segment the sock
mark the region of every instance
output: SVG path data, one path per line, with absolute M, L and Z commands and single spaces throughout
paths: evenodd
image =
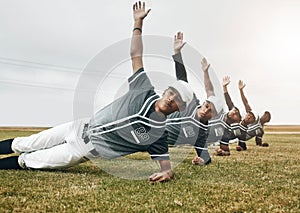
M 11 156 L 13 157 L 9 157 L 0 159 L 0 169 L 13 169 L 17 170 L 18 169 L 23 169 L 19 166 L 18 161 L 18 156 Z
M 14 152 L 11 147 L 12 143 L 14 139 L 6 139 L 8 140 L 4 140 L 0 142 L 0 154 L 9 154 L 14 153 Z

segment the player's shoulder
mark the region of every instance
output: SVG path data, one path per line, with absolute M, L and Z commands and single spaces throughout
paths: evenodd
M 145 70 L 144 72 L 144 68 L 142 67 L 140 68 L 128 78 L 129 85 L 130 84 L 134 82 L 138 79 L 142 77 L 146 77 L 147 76 Z
M 221 113 L 219 114 L 211 119 L 210 119 L 208 124 L 210 125 L 217 124 L 217 123 L 224 122 L 225 121 L 225 117 L 226 113 Z

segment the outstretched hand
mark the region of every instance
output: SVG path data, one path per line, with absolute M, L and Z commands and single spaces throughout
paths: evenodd
M 208 64 L 206 59 L 204 56 L 201 61 L 202 68 L 203 72 L 207 72 L 209 70 L 210 64 Z
M 238 86 L 240 90 L 245 89 L 243 88 L 247 85 L 241 80 L 240 81 L 239 79 Z
M 200 157 L 197 156 L 195 157 L 194 158 L 192 161 L 193 166 L 194 165 L 198 165 L 202 166 L 206 164 L 205 163 L 204 160 Z
M 161 182 L 165 182 L 171 180 L 173 178 L 173 174 L 172 171 L 164 171 L 156 173 L 155 173 L 150 176 L 148 180 L 149 180 L 150 183 Z
M 145 10 L 145 2 L 138 1 L 140 2 L 136 2 L 133 6 L 133 10 L 134 20 L 142 20 L 147 16 L 151 9 Z
M 183 47 L 186 43 L 187 42 L 183 42 L 183 33 L 181 32 L 177 32 L 177 34 L 175 34 L 174 39 L 174 50 L 175 54 L 179 53 Z
M 223 79 L 223 87 L 226 87 L 231 81 L 230 82 L 230 77 L 229 76 L 225 76 Z

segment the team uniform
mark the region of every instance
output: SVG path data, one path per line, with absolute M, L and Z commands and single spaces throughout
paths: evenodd
M 244 126 L 240 123 L 234 123 L 230 125 L 228 125 L 225 121 L 225 119 L 226 113 L 223 113 L 217 118 L 213 120 L 209 121 L 209 125 L 210 131 L 208 138 L 208 142 L 209 144 L 214 143 L 219 143 L 225 146 L 229 146 L 230 141 L 237 138 L 238 140 L 238 145 L 242 147 L 245 151 L 247 149 L 246 144 L 247 132 L 248 128 Z
M 221 144 L 224 148 L 227 147 L 225 151 L 229 151 L 229 141 L 233 139 L 235 137 L 231 125 L 226 123 L 226 119 L 227 113 L 223 112 L 217 117 L 213 120 L 210 120 L 209 123 L 210 130 L 208 138 L 208 143 L 210 143 Z M 224 93 L 226 103 L 230 111 L 234 106 L 228 93 Z
M 226 120 L 227 113 L 223 113 L 216 119 L 209 122 L 210 129 L 211 129 L 208 140 L 210 144 L 211 143 L 213 142 L 218 143 L 223 146 L 222 150 L 227 149 L 224 151 L 229 151 L 229 144 L 230 140 L 236 139 L 237 137 L 239 141 L 238 144 L 245 150 L 247 149 L 245 141 L 246 141 L 247 129 L 247 127 L 245 127 L 240 123 L 242 122 L 238 123 L 227 124 L 225 118 Z M 231 110 L 235 107 L 227 91 L 224 94 L 225 100 L 229 110 Z
M 92 153 L 89 152 L 94 148 L 90 145 L 85 145 L 81 136 L 85 124 L 89 120 L 83 119 L 63 124 L 27 137 L 18 137 L 13 139 L 11 147 L 14 152 L 21 155 L 18 158 L 18 163 L 22 168 L 45 169 L 60 168 L 69 167 L 86 161 L 88 159 L 84 156 L 88 156 Z
M 23 168 L 33 168 L 37 169 L 54 168 L 63 168 L 72 166 L 90 159 L 101 157 L 110 159 L 141 151 L 147 151 L 153 160 L 169 160 L 168 146 L 166 142 L 167 135 L 165 131 L 166 119 L 159 116 L 155 111 L 154 105 L 159 96 L 154 92 L 154 88 L 151 83 L 143 68 L 141 68 L 128 79 L 129 85 L 129 90 L 126 94 L 107 106 L 100 110 L 90 119 L 82 119 L 61 125 L 55 127 L 27 137 L 21 137 L 15 138 L 12 142 L 12 150 L 20 155 L 18 159 L 19 165 Z
M 252 124 L 251 123 L 248 127 L 246 138 L 246 140 L 250 140 L 251 138 L 255 137 L 256 145 L 262 145 L 262 138 L 264 134 L 264 132 L 263 125 L 261 123 L 259 117 L 256 122 Z
M 238 140 L 238 146 L 239 146 L 244 150 L 248 149 L 247 148 L 246 144 L 247 136 L 247 132 L 248 128 L 242 125 L 241 122 L 240 123 L 236 123 L 231 125 L 232 131 L 234 136 L 235 137 L 231 139 L 237 138 Z
M 221 113 L 219 116 L 214 119 L 209 121 L 208 123 L 209 129 L 209 134 L 207 139 L 207 143 L 210 144 L 215 143 L 219 143 L 225 146 L 229 146 L 229 142 L 234 136 L 234 134 L 230 125 L 226 123 L 225 118 L 227 113 Z
M 208 123 L 204 124 L 199 121 L 197 114 L 197 109 L 201 106 L 199 101 L 194 94 L 191 103 L 187 106 L 185 110 L 181 112 L 175 112 L 169 115 L 167 119 L 167 123 L 166 130 L 168 135 L 167 137 L 167 141 L 169 145 L 177 145 L 188 144 L 194 146 L 198 156 L 202 158 L 206 164 L 210 163 L 211 159 L 207 148 L 206 141 L 208 134 Z M 185 68 L 182 61 L 181 54 L 172 55 L 175 62 L 176 76 L 178 80 L 182 80 L 187 82 L 187 77 Z
M 168 133 L 167 142 L 171 145 L 177 145 L 188 144 L 194 146 L 198 156 L 202 158 L 207 165 L 211 160 L 206 143 L 206 141 L 208 134 L 208 125 L 200 122 L 197 116 L 197 110 L 200 106 L 198 100 L 194 98 L 188 107 L 182 112 L 175 112 L 168 116 L 166 129 Z
M 155 111 L 155 103 L 160 97 L 155 93 L 150 81 L 143 69 L 141 69 L 129 78 L 129 92 L 101 110 L 97 112 L 90 122 L 86 133 L 88 138 L 95 148 L 99 155 L 109 159 L 118 157 L 140 151 L 148 151 L 153 160 L 168 160 L 169 158 L 167 142 L 165 142 L 166 138 L 165 127 L 166 123 L 166 119 L 159 116 Z

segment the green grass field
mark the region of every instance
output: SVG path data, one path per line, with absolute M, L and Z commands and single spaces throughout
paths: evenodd
M 300 212 L 300 135 L 294 134 L 267 134 L 263 141 L 271 143 L 269 148 L 255 146 L 253 140 L 248 142 L 248 150 L 244 152 L 235 152 L 235 144 L 231 145 L 231 156 L 227 157 L 212 156 L 213 163 L 204 167 L 194 166 L 190 164 L 191 159 L 195 154 L 192 148 L 182 147 L 182 152 L 190 151 L 190 153 L 185 160 L 174 168 L 175 176 L 174 180 L 164 183 L 150 184 L 145 180 L 132 180 L 119 178 L 100 170 L 93 162 L 87 162 L 69 169 L 53 171 L 14 171 L 4 170 L 0 171 L 0 212 Z M 33 134 L 29 131 L 0 130 L 0 139 Z M 129 173 L 144 169 L 140 166 L 130 168 L 126 167 L 125 161 L 121 161 L 116 164 L 112 164 L 115 168 L 120 168 Z M 144 154 L 135 154 L 129 158 L 136 159 L 149 158 Z M 178 148 L 170 152 L 180 152 Z

